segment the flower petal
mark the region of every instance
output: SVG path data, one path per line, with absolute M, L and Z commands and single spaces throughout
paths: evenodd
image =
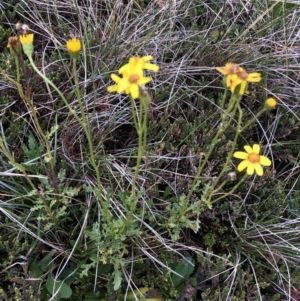
M 249 166 L 250 162 L 247 160 L 245 160 L 243 161 L 239 164 L 237 168 L 240 173 L 242 171 Z
M 248 74 L 247 81 L 250 82 L 260 82 L 261 80 L 261 74 L 259 73 L 253 72 L 255 73 L 252 73 Z
M 118 71 L 118 73 L 123 75 L 124 77 L 124 73 L 128 74 L 129 72 L 128 73 L 129 68 L 129 64 L 126 64 L 122 66 Z
M 223 66 L 223 68 L 217 67 L 216 70 L 222 74 L 224 75 L 228 75 L 228 73 L 224 68 Z
M 155 64 L 148 63 L 144 63 L 144 64 L 143 68 L 151 71 L 158 72 L 159 70 L 159 66 Z
M 141 70 L 141 72 L 144 67 L 145 62 L 144 62 L 142 58 L 138 58 L 136 61 L 136 66 L 135 66 L 137 70 Z
M 230 88 L 229 87 L 231 86 L 231 80 L 230 76 L 226 76 L 226 87 Z
M 253 149 L 253 153 L 258 154 L 260 153 L 260 146 L 257 144 L 253 144 L 253 148 L 251 149 Z
M 234 68 L 238 65 L 237 64 L 231 63 L 226 63 L 225 65 L 225 69 L 223 70 L 225 70 L 227 74 L 232 74 L 236 72 L 232 72 L 237 68 Z
M 118 88 L 117 92 L 120 93 L 124 91 L 124 89 L 125 91 L 127 87 L 130 86 L 130 83 L 129 83 L 127 78 L 122 78 L 118 83 Z
M 247 168 L 247 173 L 248 175 L 252 175 L 254 172 L 254 170 L 255 164 L 249 162 L 249 164 Z
M 245 145 L 244 148 L 245 150 L 248 154 L 253 153 L 252 147 L 248 145 Z
M 240 83 L 239 95 L 244 95 L 245 93 L 246 88 L 247 84 L 247 81 L 242 81 L 241 85 Z
M 117 83 L 118 84 L 121 80 L 121 79 L 118 75 L 114 74 L 111 74 L 111 79 Z
M 137 84 L 131 84 L 130 87 L 130 93 L 133 99 L 135 99 L 139 97 L 139 88 Z
M 237 86 L 243 82 L 244 81 L 236 77 L 233 81 L 232 79 L 231 86 L 231 91 L 233 94 Z M 233 79 L 233 76 L 232 77 Z
M 244 160 L 248 158 L 248 153 L 243 152 L 239 151 L 238 151 L 234 153 L 233 156 L 235 158 L 242 159 Z
M 260 164 L 259 163 L 255 163 L 254 166 L 254 168 L 258 176 L 262 176 L 263 174 L 263 170 Z
M 148 83 L 152 81 L 152 78 L 150 77 L 143 77 L 139 79 L 137 83 L 139 85 L 147 84 Z
M 144 62 L 146 62 L 152 60 L 153 60 L 153 56 L 149 55 L 145 56 L 142 57 L 142 58 Z
M 270 159 L 265 156 L 260 156 L 260 159 L 259 164 L 266 166 L 271 166 L 272 163 Z
M 31 44 L 33 43 L 34 35 L 35 34 L 21 34 L 19 37 L 20 41 L 22 45 L 27 44 Z
M 129 60 L 129 64 L 128 62 L 129 68 L 129 72 L 131 73 L 134 69 L 138 60 L 139 59 L 134 58 L 136 57 L 131 57 Z
M 117 92 L 118 90 L 118 85 L 113 85 L 108 87 L 107 86 L 107 91 L 110 92 Z
M 230 86 L 231 93 L 235 93 L 234 92 L 238 84 L 237 82 L 232 82 Z

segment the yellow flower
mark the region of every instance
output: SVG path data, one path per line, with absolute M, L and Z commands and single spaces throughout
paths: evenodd
M 139 64 L 143 65 L 141 67 L 142 69 L 146 69 L 151 71 L 158 72 L 159 70 L 159 66 L 155 64 L 149 63 L 148 62 L 148 61 L 153 60 L 153 56 L 147 55 L 149 56 L 139 57 L 134 57 L 130 58 L 129 63 L 123 66 L 119 69 L 119 74 L 122 74 L 128 72 L 130 67 L 130 61 L 135 61 L 136 66 L 140 61 L 143 62 Z
M 20 41 L 23 46 L 29 44 L 33 44 L 34 34 L 22 34 L 24 35 L 20 35 Z
M 72 38 L 67 41 L 66 46 L 70 54 L 73 58 L 77 58 L 81 49 L 81 43 L 80 39 L 76 38 Z
M 30 33 L 32 34 L 23 34 L 19 36 L 20 43 L 22 44 L 23 49 L 24 53 L 28 56 L 31 56 L 33 52 L 33 46 L 34 34 Z
M 145 77 L 143 73 L 143 69 L 144 67 L 152 64 L 145 63 L 144 59 L 130 58 L 129 63 L 120 68 L 119 72 L 124 76 L 122 78 L 115 74 L 111 74 L 112 80 L 116 82 L 116 84 L 107 88 L 108 92 L 115 92 L 120 93 L 125 92 L 126 94 L 130 94 L 133 99 L 139 98 L 139 86 L 148 83 L 152 81 L 152 77 Z
M 247 85 L 248 82 L 260 82 L 261 80 L 261 74 L 256 72 L 254 73 L 250 73 L 248 74 L 245 69 L 241 67 L 237 64 L 231 63 L 226 63 L 225 67 L 223 68 L 217 67 L 216 70 L 222 74 L 226 76 L 226 86 L 230 89 L 233 94 L 234 92 L 239 85 L 239 89 L 238 93 L 242 96 L 245 92 Z
M 265 108 L 269 110 L 274 109 L 276 107 L 277 103 L 276 99 L 272 97 L 268 98 L 265 102 Z
M 263 175 L 263 170 L 261 165 L 266 166 L 270 166 L 271 162 L 267 157 L 259 155 L 260 151 L 260 147 L 258 144 L 254 144 L 253 147 L 246 145 L 244 146 L 245 152 L 238 151 L 233 154 L 233 157 L 244 160 L 239 164 L 237 168 L 239 172 L 243 171 L 246 167 L 247 169 L 247 173 L 248 175 L 252 175 L 255 171 L 259 177 Z

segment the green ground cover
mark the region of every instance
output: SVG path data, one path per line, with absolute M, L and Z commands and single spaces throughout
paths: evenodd
M 49 300 L 82 300 L 87 301 L 120 300 L 176 301 L 195 300 L 298 300 L 300 280 L 299 206 L 300 202 L 300 124 L 299 3 L 295 1 L 212 1 L 158 0 L 154 1 L 88 0 L 44 0 L 0 1 L 0 111 L 0 300 L 10 301 Z

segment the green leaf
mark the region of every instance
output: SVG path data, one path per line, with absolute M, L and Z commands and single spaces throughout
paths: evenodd
M 108 275 L 112 270 L 113 269 L 113 265 L 111 264 L 99 264 L 98 267 L 98 273 L 104 275 Z
M 41 269 L 45 272 L 50 270 L 53 264 L 52 260 L 52 256 L 54 255 L 56 251 L 54 249 L 52 250 L 40 261 L 40 265 Z
M 94 292 L 94 289 L 91 290 L 86 293 L 85 298 L 83 301 L 98 301 L 102 300 L 100 298 L 106 297 L 105 296 L 107 292 L 104 288 L 100 288 L 98 286 Z
M 88 185 L 84 184 L 83 183 L 83 188 L 85 192 L 89 193 L 97 191 L 95 189 L 95 188 L 92 187 Z
M 78 195 L 78 190 L 75 188 L 69 187 L 69 188 L 65 190 L 65 194 L 69 196 L 72 196 L 73 197 Z
M 172 264 L 172 270 L 178 274 L 173 273 L 171 276 L 172 281 L 175 287 L 178 288 L 178 286 L 182 284 L 182 281 L 188 277 L 193 272 L 194 268 L 194 260 L 190 257 L 185 257 L 185 260 L 181 260 L 178 262 Z
M 58 125 L 55 125 L 51 127 L 50 132 L 47 133 L 47 137 L 49 140 L 56 131 L 57 133 L 57 131 L 59 127 Z
M 59 279 L 63 281 L 67 284 L 70 285 L 74 282 L 76 278 L 76 274 L 75 272 L 77 269 L 77 265 L 76 267 L 75 263 L 70 263 L 61 273 L 59 276 Z
M 41 268 L 40 263 L 40 259 L 39 261 L 38 256 L 35 256 L 37 257 L 32 260 L 31 259 L 29 266 L 29 271 L 33 274 L 31 275 L 35 278 L 38 278 L 42 276 L 43 274 L 43 270 Z
M 49 300 L 48 296 L 49 297 L 48 291 L 46 287 L 44 285 L 40 293 L 40 294 L 39 298 L 40 296 L 40 301 L 47 301 Z
M 50 294 L 58 296 L 62 299 L 64 299 L 69 298 L 72 294 L 72 290 L 69 285 L 68 285 L 64 282 L 60 280 L 55 280 L 52 273 L 51 272 L 48 276 L 46 283 L 46 285 L 47 289 Z
M 65 180 L 66 174 L 66 170 L 62 168 L 61 168 L 58 173 L 58 175 L 57 175 L 60 182 L 61 183 Z
M 30 133 L 28 139 L 28 147 L 24 144 L 21 145 L 21 147 L 27 157 L 28 160 L 33 160 L 41 156 L 43 150 L 46 144 L 38 142 L 33 135 L 33 134 Z
M 121 284 L 122 277 L 121 276 L 120 269 L 119 271 L 118 267 L 115 267 L 115 269 L 113 273 L 114 279 L 113 283 L 114 285 L 114 290 L 116 291 L 120 288 Z
M 167 186 L 164 192 L 163 198 L 164 200 L 169 196 L 172 191 L 172 188 L 169 186 Z

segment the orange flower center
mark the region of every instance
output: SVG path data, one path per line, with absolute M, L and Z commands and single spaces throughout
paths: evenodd
M 231 63 L 225 67 L 225 72 L 227 72 L 227 75 L 232 75 L 236 74 L 237 75 L 239 79 L 243 80 L 247 80 L 248 76 L 248 73 L 241 67 L 237 64 Z
M 247 80 L 248 76 L 248 73 L 247 72 L 243 70 L 243 71 L 238 72 L 237 75 L 240 79 L 245 80 Z
M 137 83 L 139 79 L 140 78 L 138 74 L 133 74 L 129 76 L 128 80 L 130 84 Z
M 252 163 L 259 163 L 260 159 L 260 156 L 258 154 L 254 153 L 250 153 L 248 156 L 247 160 L 248 158 L 248 162 L 249 161 Z
M 237 74 L 240 70 L 240 66 L 238 64 L 230 63 L 230 64 L 227 69 L 226 71 L 227 71 L 229 75 Z

